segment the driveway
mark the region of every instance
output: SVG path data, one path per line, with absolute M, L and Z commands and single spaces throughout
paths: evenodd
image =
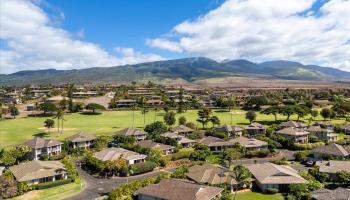
M 141 180 L 146 178 L 153 177 L 157 176 L 163 172 L 167 171 L 171 171 L 174 169 L 166 170 L 158 170 L 144 174 L 128 177 L 103 178 L 98 178 L 91 175 L 86 172 L 79 167 L 77 167 L 77 169 L 79 173 L 81 178 L 84 179 L 87 184 L 87 187 L 80 193 L 72 197 L 67 198 L 67 200 L 94 200 L 102 196 L 106 195 L 113 189 L 119 186 L 134 180 Z

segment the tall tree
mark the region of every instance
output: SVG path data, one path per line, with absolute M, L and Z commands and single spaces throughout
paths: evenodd
M 16 105 L 12 105 L 9 107 L 9 111 L 12 117 L 15 119 L 17 115 L 21 114 L 20 113 Z
M 253 111 L 250 111 L 246 112 L 245 118 L 249 120 L 250 123 L 253 123 L 251 122 L 255 120 L 257 116 L 255 112 Z
M 247 168 L 241 165 L 236 165 L 233 170 L 234 173 L 235 179 L 237 182 L 238 187 L 236 188 L 234 196 L 234 200 L 236 199 L 236 196 L 239 186 L 245 184 L 250 184 L 250 182 L 251 174 Z
M 177 113 L 183 113 L 184 111 L 184 99 L 183 94 L 184 96 L 184 91 L 182 87 L 181 87 L 179 91 L 179 97 L 178 95 L 179 100 L 178 104 Z
M 164 116 L 164 122 L 170 127 L 175 124 L 176 121 L 175 114 L 173 111 L 171 111 L 167 112 Z
M 220 125 L 220 120 L 217 116 L 213 116 L 210 118 L 211 124 L 212 122 L 213 127 L 215 127 L 215 125 Z
M 204 129 L 207 124 L 210 120 L 212 116 L 212 112 L 211 109 L 207 108 L 202 108 L 202 109 L 198 111 L 198 117 L 197 121 L 201 123 L 202 123 L 203 129 Z

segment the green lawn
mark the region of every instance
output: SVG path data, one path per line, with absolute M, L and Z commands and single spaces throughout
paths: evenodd
M 64 199 L 72 196 L 79 193 L 86 185 L 86 184 L 83 180 L 82 185 L 79 183 L 71 183 L 47 189 L 36 191 L 32 191 L 22 196 L 17 197 L 12 199 L 15 200 L 20 200 L 24 199 L 33 200 L 51 200 Z
M 62 139 L 68 136 L 76 133 L 80 131 L 85 131 L 92 134 L 98 135 L 107 134 L 111 134 L 123 128 L 130 127 L 132 126 L 133 118 L 133 111 L 107 111 L 97 115 L 87 115 L 76 113 L 66 115 L 64 123 L 65 130 L 63 134 L 57 134 L 57 128 L 53 129 L 49 137 L 57 139 Z M 46 117 L 29 117 L 27 118 L 11 119 L 0 121 L 0 147 L 17 144 L 31 138 L 34 134 L 39 134 L 44 131 L 38 129 L 43 127 L 43 123 Z M 247 125 L 249 121 L 245 119 L 245 111 L 239 110 L 232 110 L 232 120 L 233 124 L 242 125 Z M 145 123 L 148 124 L 157 120 L 163 120 L 164 111 L 155 113 L 151 111 L 146 114 Z M 222 124 L 231 124 L 231 114 L 228 112 L 222 112 L 214 109 L 213 114 L 219 117 Z M 143 117 L 140 111 L 134 111 L 134 127 L 140 128 L 144 128 Z M 186 120 L 196 123 L 197 115 L 198 110 L 191 110 L 181 114 L 177 114 L 177 118 L 183 115 L 188 119 Z M 275 116 L 269 115 L 258 114 L 256 121 L 273 121 Z M 335 123 L 343 123 L 345 120 L 336 120 Z M 285 116 L 278 116 L 278 119 L 285 119 Z M 291 119 L 296 119 L 296 116 L 292 116 Z M 57 120 L 55 120 L 55 127 L 57 124 Z M 201 124 L 197 125 L 201 128 Z
M 255 192 L 242 192 L 237 194 L 236 200 L 282 200 L 284 199 L 283 195 L 279 193 L 271 195 L 272 194 L 266 194 Z

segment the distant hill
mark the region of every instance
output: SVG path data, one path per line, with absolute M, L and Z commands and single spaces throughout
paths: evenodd
M 220 62 L 210 59 L 202 57 L 196 57 L 194 58 L 189 58 L 170 60 L 152 62 L 129 65 L 109 67 L 99 67 L 76 70 L 58 70 L 52 69 L 42 70 L 22 71 L 7 75 L 3 74 L 0 75 L 0 84 L 16 85 L 33 84 L 43 84 L 50 83 L 54 84 L 67 82 L 82 83 L 115 82 L 123 82 L 153 80 L 157 81 L 168 80 L 180 80 L 190 82 L 211 78 L 221 78 L 233 76 L 250 77 L 263 77 L 273 79 L 300 80 L 346 81 L 350 81 L 350 72 L 341 71 L 337 69 L 312 65 L 304 65 L 300 63 L 282 60 L 259 63 L 251 62 L 247 60 L 233 60 Z

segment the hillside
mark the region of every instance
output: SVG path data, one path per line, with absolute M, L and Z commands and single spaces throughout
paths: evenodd
M 190 82 L 212 78 L 220 78 L 236 76 L 243 77 L 262 77 L 272 79 L 301 80 L 341 81 L 350 81 L 350 72 L 347 72 L 332 68 L 322 67 L 314 65 L 304 65 L 300 63 L 280 60 L 261 63 L 256 63 L 245 60 L 235 60 L 220 62 L 211 59 L 200 57 L 188 58 L 162 61 L 143 63 L 132 65 L 109 67 L 99 67 L 76 70 L 60 70 L 50 69 L 44 70 L 22 71 L 7 75 L 3 74 L 0 75 L 0 85 L 7 85 L 41 84 L 50 83 L 54 84 L 67 82 L 82 83 L 115 82 L 123 82 L 153 80 L 157 81 L 168 80 L 177 80 Z

